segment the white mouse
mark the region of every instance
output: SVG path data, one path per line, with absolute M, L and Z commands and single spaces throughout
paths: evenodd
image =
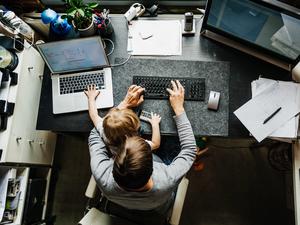
M 219 103 L 220 97 L 220 92 L 212 91 L 210 91 L 208 103 L 208 109 L 214 110 L 218 110 Z

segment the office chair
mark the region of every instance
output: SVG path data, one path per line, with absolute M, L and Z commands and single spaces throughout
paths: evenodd
M 85 216 L 81 220 L 79 223 L 81 225 L 92 225 L 90 224 L 97 225 L 139 225 L 135 223 L 124 218 L 102 212 L 95 208 L 91 208 Z M 185 176 L 181 181 L 178 187 L 176 195 L 171 214 L 170 218 L 166 222 L 170 225 L 179 225 L 181 215 L 186 194 L 189 182 L 189 181 Z M 92 199 L 96 196 L 98 188 L 95 180 L 93 176 L 91 176 L 88 186 L 86 190 L 85 195 L 87 198 Z

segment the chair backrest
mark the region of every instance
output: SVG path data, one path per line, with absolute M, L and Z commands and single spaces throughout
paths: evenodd
M 188 186 L 189 182 L 189 180 L 185 177 L 184 177 L 179 184 L 176 194 L 175 200 L 173 206 L 170 219 L 168 221 L 170 225 L 179 225 L 181 215 Z M 123 220 L 123 217 L 116 217 L 99 211 L 93 208 L 86 216 L 87 216 L 92 219 L 98 217 L 97 221 L 103 221 L 99 225 L 115 225 L 114 223 L 118 222 L 119 220 Z M 96 192 L 98 189 L 96 183 L 96 182 L 93 177 L 94 176 L 91 176 L 90 181 L 85 194 L 88 198 L 93 198 L 96 196 Z M 123 224 L 124 225 L 130 225 L 135 223 L 130 224 L 129 220 L 124 219 Z M 119 210 L 116 211 L 122 212 L 124 210 Z M 94 225 L 94 223 L 89 223 L 91 224 L 87 224 L 88 225 L 92 224 Z M 124 223 L 125 220 L 128 223 Z M 86 225 L 84 222 L 82 225 Z M 118 215 L 120 214 L 112 213 Z M 98 225 L 96 222 L 95 225 Z M 109 217 L 114 217 L 112 218 Z
M 181 181 L 179 185 L 177 190 L 175 199 L 172 211 L 171 216 L 169 220 L 169 224 L 172 225 L 179 225 L 180 219 L 182 212 L 183 207 L 186 194 L 189 182 L 189 181 L 185 176 Z

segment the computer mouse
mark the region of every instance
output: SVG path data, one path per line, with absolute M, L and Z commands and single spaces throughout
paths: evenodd
M 219 103 L 220 97 L 220 92 L 212 91 L 210 91 L 208 103 L 208 109 L 214 110 L 218 110 Z

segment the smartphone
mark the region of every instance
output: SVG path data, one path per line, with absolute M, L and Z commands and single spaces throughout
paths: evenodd
M 193 13 L 191 12 L 186 12 L 184 16 L 184 31 L 192 31 L 193 29 Z

